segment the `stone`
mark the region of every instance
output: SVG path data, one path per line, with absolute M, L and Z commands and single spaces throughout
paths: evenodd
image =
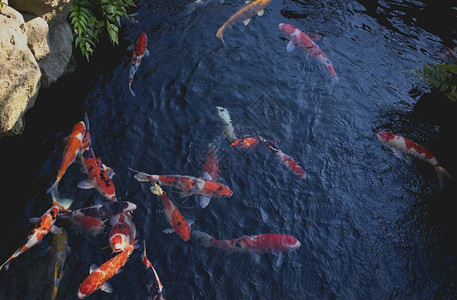
M 19 11 L 29 13 L 42 18 L 47 21 L 50 27 L 56 24 L 61 23 L 66 19 L 72 4 L 72 0 L 9 0 L 9 5 Z
M 59 79 L 64 74 L 72 54 L 72 45 L 73 37 L 71 28 L 67 21 L 66 21 L 50 28 L 48 40 L 49 41 L 50 53 L 45 57 L 39 60 L 38 63 L 42 73 L 42 77 L 41 82 L 43 87 L 48 87 Z
M 27 30 L 27 43 L 36 60 L 44 59 L 43 58 L 50 54 L 50 49 L 49 45 L 48 40 L 49 27 L 47 23 L 43 18 L 39 17 L 29 14 L 23 14 Z
M 0 115 L 0 134 L 9 131 L 19 120 L 24 114 L 26 110 L 33 106 L 35 100 L 40 86 L 41 71 L 32 53 L 27 44 L 26 26 L 22 15 L 14 9 L 6 5 L 0 14 Z

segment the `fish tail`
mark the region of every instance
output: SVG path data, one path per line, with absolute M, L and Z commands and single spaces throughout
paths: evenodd
M 132 81 L 133 80 L 129 80 L 129 89 L 133 97 L 134 96 L 135 98 L 136 95 L 134 91 L 133 91 L 131 87 Z
M 205 196 L 201 196 L 200 199 L 199 203 L 201 208 L 205 208 L 210 203 L 210 199 L 212 198 Z
M 9 262 L 10 262 L 12 258 L 11 256 L 8 260 L 3 263 L 0 267 L 0 271 L 5 267 L 6 270 L 8 270 L 9 266 Z
M 60 179 L 57 179 L 54 183 L 47 191 L 47 193 L 57 193 L 58 191 L 57 192 L 59 181 L 60 183 Z
M 136 179 L 139 181 L 159 181 L 157 180 L 159 179 L 155 180 L 154 177 L 154 176 L 147 174 L 143 172 L 139 172 L 135 174 L 134 177 Z
M 207 234 L 207 233 L 195 230 L 192 230 L 191 235 L 192 239 L 194 239 L 198 240 L 201 244 L 202 246 L 206 247 L 210 247 L 211 245 L 211 240 L 214 238 Z
M 84 117 L 86 128 L 86 132 L 89 132 L 89 120 L 86 112 L 84 115 Z
M 443 189 L 447 180 L 452 180 L 452 178 L 450 174 L 441 166 L 436 166 L 436 170 L 440 186 L 441 189 Z
M 223 31 L 225 30 L 225 26 L 223 26 L 219 28 L 216 34 L 216 37 L 220 39 L 225 46 L 225 42 L 223 38 Z
M 51 190 L 51 194 L 53 201 L 59 204 L 66 210 L 70 207 L 73 201 L 72 199 L 68 198 L 60 198 L 60 194 L 59 193 L 56 188 L 56 190 L 52 191 Z

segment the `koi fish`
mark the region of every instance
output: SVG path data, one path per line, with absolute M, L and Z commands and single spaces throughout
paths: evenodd
M 222 122 L 223 128 L 223 134 L 226 140 L 232 143 L 238 139 L 234 131 L 230 115 L 227 109 L 222 107 L 216 106 L 218 112 L 218 116 Z
M 83 231 L 87 232 L 93 236 L 95 236 L 103 232 L 105 228 L 105 221 L 98 217 L 86 216 L 85 216 L 78 215 L 70 219 L 71 220 L 72 230 L 75 231 L 80 232 L 78 231 Z
M 80 158 L 82 163 L 82 171 L 88 175 L 89 179 L 84 180 L 77 184 L 78 187 L 84 189 L 89 189 L 94 188 L 106 198 L 110 200 L 116 200 L 115 191 L 115 187 L 111 179 L 114 175 L 113 170 L 105 165 L 101 162 L 100 158 L 96 157 L 91 145 L 91 141 L 89 127 L 89 121 L 86 114 L 85 118 L 87 130 L 83 140 L 82 150 L 80 154 Z
M 240 149 L 241 150 L 252 149 L 256 147 L 259 144 L 260 140 L 256 138 L 246 137 L 237 140 L 231 144 L 232 147 L 236 147 Z
M 261 234 L 253 236 L 243 236 L 235 239 L 225 240 L 218 240 L 206 233 L 194 230 L 192 233 L 192 238 L 197 240 L 205 247 L 214 247 L 226 250 L 226 251 L 231 252 L 247 253 L 252 254 L 258 259 L 263 254 L 271 252 L 290 252 L 299 248 L 301 244 L 296 238 L 290 235 L 270 233 L 271 234 Z M 278 265 L 281 259 L 280 255 L 277 265 Z
M 378 132 L 377 136 L 380 141 L 384 143 L 398 156 L 402 153 L 406 154 L 413 157 L 417 158 L 432 165 L 435 169 L 438 177 L 439 183 L 441 188 L 444 188 L 445 179 L 451 180 L 452 178 L 450 174 L 440 165 L 436 157 L 430 152 L 421 146 L 410 140 L 406 138 L 392 133 L 388 131 Z
M 110 218 L 110 223 L 112 226 L 109 236 L 109 240 L 110 246 L 114 253 L 124 251 L 127 249 L 132 240 L 136 235 L 136 227 L 132 220 L 130 213 L 121 213 Z
M 208 146 L 208 147 L 206 160 L 204 166 L 204 170 L 202 178 L 209 180 L 217 181 L 217 180 L 219 176 L 219 164 L 215 147 L 211 145 Z M 208 205 L 210 201 L 210 197 L 205 196 L 201 196 L 200 199 L 200 203 L 199 201 L 201 207 L 204 208 Z
M 156 271 L 149 260 L 148 259 L 146 253 L 146 246 L 145 241 L 143 241 L 144 247 L 144 251 L 142 255 L 142 261 L 145 266 L 146 266 L 148 274 L 149 280 L 149 284 L 148 282 L 147 287 L 149 294 L 149 300 L 166 300 L 165 293 L 164 289 L 158 276 Z
M 190 225 L 182 215 L 178 209 L 164 191 L 160 187 L 156 182 L 155 184 L 150 187 L 151 192 L 159 196 L 162 202 L 164 208 L 164 212 L 168 222 L 173 227 L 164 230 L 165 233 L 169 233 L 176 232 L 180 238 L 187 242 L 190 238 L 190 234 L 191 230 Z
M 96 268 L 95 264 L 91 266 L 89 276 L 84 279 L 79 288 L 78 293 L 78 298 L 82 299 L 86 297 L 94 292 L 100 288 L 102 290 L 108 293 L 112 293 L 112 288 L 107 281 L 117 274 L 122 267 L 124 266 L 134 249 L 135 242 L 135 238 L 133 238 L 129 246 L 124 250 L 126 251 L 121 252 L 97 268 Z
M 57 227 L 54 224 L 58 215 L 60 211 L 66 211 L 66 208 L 54 200 L 52 207 L 45 212 L 40 218 L 31 218 L 30 221 L 35 224 L 27 239 L 26 244 L 14 252 L 7 261 L 0 266 L 0 271 L 4 266 L 8 269 L 9 262 L 41 241 L 48 232 L 51 232 L 55 234 L 61 233 L 61 230 Z M 66 206 L 68 207 L 71 205 L 67 202 Z
M 67 235 L 66 231 L 60 227 L 61 233 L 53 235 L 52 248 L 52 256 L 51 260 L 53 263 L 54 276 L 52 294 L 51 299 L 54 300 L 56 296 L 58 291 L 58 287 L 63 276 L 63 270 L 67 254 L 71 250 L 68 246 Z
M 301 166 L 300 166 L 296 163 L 294 159 L 284 153 L 280 150 L 276 148 L 271 145 L 268 145 L 268 148 L 275 152 L 276 155 L 279 160 L 290 170 L 299 177 L 305 179 L 306 179 L 306 173 Z
M 150 53 L 146 47 L 147 47 L 147 43 L 148 39 L 146 33 L 141 33 L 138 37 L 135 44 L 128 47 L 128 50 L 133 52 L 131 60 L 131 66 L 129 70 L 129 89 L 133 97 L 135 94 L 131 87 L 134 77 L 134 75 L 138 68 L 141 63 L 143 56 L 148 56 L 151 54 Z
M 180 175 L 150 175 L 142 172 L 138 172 L 133 176 L 139 181 L 152 181 L 162 183 L 162 184 L 176 188 L 182 191 L 181 195 L 184 197 L 196 194 L 204 196 L 213 197 L 230 197 L 233 193 L 228 187 L 221 183 L 211 180 L 205 179 L 200 177 L 196 177 Z
M 134 211 L 137 206 L 133 203 L 126 201 L 109 201 L 104 203 L 93 206 L 80 209 L 67 213 L 63 213 L 59 215 L 65 218 L 76 217 L 93 217 L 102 219 L 106 219 L 111 217 L 120 213 L 124 213 Z
M 287 51 L 290 52 L 295 48 L 295 45 L 297 45 L 301 48 L 303 52 L 307 52 L 310 54 L 328 70 L 332 78 L 332 82 L 337 83 L 339 79 L 331 62 L 327 56 L 322 50 L 322 49 L 315 44 L 306 34 L 295 27 L 289 24 L 280 23 L 279 28 L 283 33 L 287 35 L 288 39 L 290 40 L 287 45 Z
M 57 178 L 53 185 L 47 190 L 47 193 L 57 190 L 59 182 L 65 173 L 67 169 L 75 160 L 77 156 L 80 151 L 82 145 L 82 141 L 85 133 L 85 125 L 82 121 L 75 124 L 68 138 L 64 151 L 62 158 L 60 167 L 58 171 Z
M 257 0 L 253 1 L 247 1 L 245 2 L 250 3 L 240 9 L 225 22 L 218 30 L 215 36 L 220 39 L 223 43 L 225 45 L 223 37 L 223 33 L 226 29 L 231 27 L 235 22 L 243 21 L 244 25 L 248 25 L 252 16 L 256 15 L 262 16 L 264 12 L 264 8 L 272 1 L 270 0 Z

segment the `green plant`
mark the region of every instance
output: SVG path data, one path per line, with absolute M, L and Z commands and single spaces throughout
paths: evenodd
M 453 64 L 429 64 L 425 63 L 423 66 L 423 71 L 418 68 L 414 69 L 414 74 L 419 78 L 425 81 L 429 85 L 435 88 L 440 92 L 444 94 L 447 98 L 453 102 L 457 102 L 457 65 Z
M 113 45 L 118 44 L 118 33 L 122 18 L 128 17 L 127 9 L 136 6 L 132 0 L 74 0 L 70 12 L 69 18 L 73 29 L 75 40 L 75 47 L 80 49 L 81 53 L 88 61 L 94 50 L 101 35 L 106 33 Z

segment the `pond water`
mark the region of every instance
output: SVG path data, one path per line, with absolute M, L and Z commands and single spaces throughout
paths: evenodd
M 457 298 L 456 191 L 455 178 L 440 191 L 435 170 L 425 162 L 400 160 L 376 138 L 377 131 L 389 130 L 414 140 L 435 154 L 442 165 L 456 178 L 456 109 L 430 93 L 412 71 L 424 63 L 440 63 L 439 56 L 457 43 L 455 18 L 450 6 L 429 1 L 271 1 L 262 17 L 255 16 L 246 27 L 240 22 L 224 32 L 225 47 L 215 35 L 218 28 L 243 5 L 242 1 L 208 1 L 189 11 L 189 1 L 138 1 L 137 16 L 122 24 L 119 46 L 101 45 L 89 64 L 81 63 L 75 73 L 62 79 L 49 89 L 42 89 L 34 107 L 26 115 L 26 128 L 23 136 L 0 140 L 2 206 L 1 215 L 0 258 L 4 261 L 24 242 L 31 225 L 27 219 L 39 216 L 50 207 L 51 197 L 46 191 L 55 179 L 66 137 L 74 124 L 88 115 L 94 151 L 116 174 L 113 178 L 118 199 L 137 204 L 133 216 L 140 245 L 145 238 L 149 258 L 157 271 L 169 299 L 258 299 Z M 256 260 L 252 255 L 202 247 L 197 240 L 183 241 L 175 234 L 162 233 L 168 226 L 159 199 L 149 191 L 149 185 L 135 180 L 129 167 L 151 174 L 175 174 L 201 176 L 208 146 L 214 140 L 218 146 L 219 181 L 232 188 L 233 196 L 212 200 L 205 209 L 199 207 L 196 196 L 182 198 L 172 189 L 166 189 L 184 216 L 194 222 L 191 229 L 205 232 L 221 240 L 263 233 L 281 233 L 295 236 L 301 243 L 301 248 L 286 254 L 269 253 Z M 9 270 L 0 271 L 0 299 L 46 299 L 50 297 L 51 283 L 49 249 L 52 239 L 49 234 L 42 242 L 12 261 Z M 58 296 L 62 299 L 75 299 L 79 285 L 88 274 L 90 264 L 102 264 L 111 257 L 107 231 L 95 237 L 68 229 L 70 247 Z M 306 181 L 297 177 L 281 164 L 270 150 L 260 146 L 249 151 L 236 151 L 222 136 L 222 125 L 217 115 L 216 105 L 229 110 L 238 137 L 260 134 L 275 141 L 276 146 L 299 163 L 307 173 Z M 112 278 L 113 294 L 96 291 L 87 299 L 145 299 L 148 294 L 146 273 L 140 258 L 142 247 L 133 252 L 123 271 Z M 316 42 L 332 62 L 340 80 L 333 84 L 326 69 L 299 49 L 287 53 L 287 41 L 278 28 L 278 23 L 288 23 L 318 38 Z M 78 164 L 72 164 L 58 186 L 62 197 L 73 199 L 72 210 L 88 206 L 105 200 L 97 191 L 77 189 L 76 184 L 86 178 Z M 131 54 L 127 49 L 142 31 L 147 33 L 150 56 L 143 58 L 132 85 L 136 98 L 128 90 L 128 72 Z

